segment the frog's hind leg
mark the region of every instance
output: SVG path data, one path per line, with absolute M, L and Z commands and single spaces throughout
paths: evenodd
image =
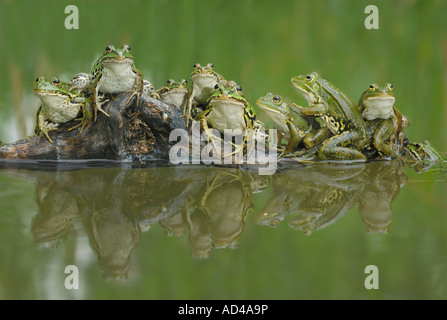
M 360 150 L 363 145 L 361 139 L 361 135 L 352 131 L 347 131 L 340 134 L 334 136 L 326 140 L 323 144 L 318 151 L 318 157 L 322 160 L 336 160 L 340 161 L 347 160 L 353 160 L 366 161 L 367 159 L 363 153 L 355 149 L 347 146 L 357 146 Z

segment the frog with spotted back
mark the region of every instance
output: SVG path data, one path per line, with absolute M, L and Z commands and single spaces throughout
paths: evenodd
M 216 89 L 215 88 L 219 81 L 224 79 L 221 75 L 214 70 L 214 64 L 209 63 L 205 66 L 203 66 L 197 63 L 192 67 L 194 68 L 191 74 L 191 88 L 185 103 L 184 112 L 187 122 L 187 127 L 190 121 L 194 120 L 193 115 L 193 108 L 203 106 L 201 107 L 206 107 L 209 99 Z
M 80 123 L 69 129 L 69 131 L 81 127 L 80 134 L 84 128 L 91 119 L 91 114 L 89 101 L 76 90 L 70 90 L 70 84 L 62 81 L 55 77 L 50 80 L 48 80 L 43 77 L 38 77 L 36 81 L 34 92 L 39 98 L 42 103 L 37 113 L 35 134 L 40 136 L 38 142 L 43 134 L 49 142 L 53 142 L 49 135 L 49 131 L 57 129 L 58 125 L 64 123 L 74 120 L 80 121 Z M 82 111 L 82 118 L 77 119 L 78 114 Z
M 242 93 L 242 88 L 234 82 L 222 82 L 215 85 L 215 91 L 209 99 L 206 110 L 199 115 L 199 119 L 201 128 L 208 136 L 213 144 L 215 150 L 218 154 L 219 151 L 214 143 L 214 139 L 220 139 L 211 133 L 210 127 L 223 134 L 225 130 L 233 130 L 242 134 L 248 129 L 254 130 L 258 128 L 263 128 L 262 124 L 257 122 L 255 112 L 252 106 Z M 246 143 L 246 139 L 239 145 L 234 145 L 236 150 L 230 154 L 236 154 L 242 151 Z M 223 156 L 229 156 L 229 154 Z
M 116 94 L 128 91 L 133 92 L 127 101 L 127 106 L 134 96 L 138 97 L 136 103 L 138 105 L 140 96 L 143 92 L 143 74 L 135 67 L 134 58 L 131 52 L 131 46 L 125 45 L 119 49 L 115 48 L 112 44 L 105 48 L 105 52 L 96 62 L 93 67 L 91 72 L 92 90 L 93 95 L 92 100 L 94 105 L 95 119 L 96 120 L 98 110 L 108 117 L 109 115 L 101 108 L 105 101 L 100 102 L 98 98 L 100 93 L 107 94 Z
M 371 84 L 368 89 L 363 92 L 358 103 L 359 110 L 364 118 L 369 136 L 371 141 L 367 147 L 369 149 L 373 148 L 378 151 L 380 155 L 391 157 L 396 156 L 399 152 L 399 144 L 395 142 L 397 137 L 402 136 L 401 134 L 404 127 L 408 126 L 408 122 L 405 121 L 406 118 L 395 107 L 395 95 L 393 91 L 394 87 L 389 83 L 380 88 L 377 84 Z
M 290 108 L 288 104 L 281 96 L 268 93 L 264 97 L 260 97 L 256 102 L 259 107 L 266 112 L 266 113 L 273 122 L 274 128 L 279 131 L 279 138 L 278 140 L 280 143 L 283 135 L 288 141 L 287 145 L 283 152 L 285 154 L 295 151 L 300 143 L 306 139 L 305 137 L 313 130 L 319 129 L 319 124 L 313 118 L 304 116 L 299 112 Z
M 159 96 L 160 100 L 166 103 L 171 104 L 182 110 L 184 109 L 184 105 L 189 91 L 187 85 L 187 80 L 183 79 L 178 82 L 174 81 L 173 79 L 169 79 L 166 83 L 166 85 L 156 90 L 156 92 Z
M 323 160 L 351 160 L 366 161 L 366 157 L 361 151 L 368 142 L 367 138 L 366 125 L 355 103 L 349 97 L 327 80 L 321 77 L 318 73 L 314 72 L 306 76 L 299 76 L 292 78 L 292 83 L 302 94 L 310 106 L 302 107 L 292 103 L 292 107 L 306 116 L 318 117 L 322 119 L 326 126 L 321 130 L 329 130 L 332 136 L 324 141 L 318 151 L 318 157 Z

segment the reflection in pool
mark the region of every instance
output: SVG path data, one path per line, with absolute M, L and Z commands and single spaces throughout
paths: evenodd
M 58 247 L 67 236 L 87 235 L 91 248 L 96 254 L 98 263 L 106 277 L 125 278 L 131 266 L 131 255 L 144 233 L 150 232 L 155 223 L 162 228 L 167 236 L 182 236 L 188 244 L 192 255 L 197 258 L 209 258 L 213 249 L 224 248 L 236 249 L 245 228 L 248 215 L 252 213 L 255 224 L 274 227 L 285 222 L 292 228 L 307 234 L 326 227 L 341 218 L 349 209 L 358 204 L 359 212 L 368 232 L 387 232 L 392 216 L 391 204 L 407 181 L 406 175 L 402 172 L 404 165 L 398 161 L 380 161 L 364 164 L 303 166 L 281 170 L 272 176 L 257 175 L 257 170 L 213 167 L 164 167 L 141 169 L 103 168 L 52 172 L 46 171 L 11 169 L 5 171 L 36 182 L 36 199 L 38 210 L 31 221 L 31 233 L 36 246 L 41 249 Z M 263 206 L 254 212 L 254 193 L 265 194 Z

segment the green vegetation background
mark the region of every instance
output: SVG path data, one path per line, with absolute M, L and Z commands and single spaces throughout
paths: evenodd
M 119 45 L 126 43 L 132 46 L 137 66 L 156 87 L 162 86 L 168 78 L 188 78 L 194 64 L 211 62 L 224 77 L 237 81 L 253 104 L 257 98 L 268 92 L 280 93 L 291 101 L 302 102 L 290 84 L 292 76 L 317 71 L 344 90 L 356 101 L 364 89 L 371 83 L 393 83 L 396 89 L 397 105 L 410 120 L 411 125 L 407 132 L 412 141 L 427 139 L 443 151 L 447 151 L 447 105 L 447 3 L 441 0 L 415 1 L 281 1 L 194 1 L 190 0 L 164 1 L 54 1 L 50 0 L 30 1 L 2 1 L 0 5 L 0 114 L 7 125 L 0 126 L 0 139 L 7 143 L 32 132 L 34 116 L 39 101 L 31 95 L 36 76 L 59 76 L 68 81 L 76 72 L 88 71 L 108 43 Z M 369 3 L 379 7 L 379 30 L 367 30 L 364 26 L 365 8 Z M 69 4 L 75 4 L 79 9 L 79 30 L 64 29 L 65 8 Z M 258 112 L 261 119 L 269 122 L 263 113 Z
M 58 76 L 67 81 L 76 73 L 89 69 L 108 43 L 119 45 L 126 43 L 132 46 L 137 66 L 158 88 L 168 79 L 188 78 L 194 63 L 213 63 L 217 71 L 240 84 L 252 103 L 267 92 L 279 93 L 291 101 L 302 102 L 290 84 L 292 76 L 318 71 L 356 100 L 370 83 L 394 83 L 398 108 L 410 119 L 411 125 L 406 132 L 412 141 L 429 140 L 444 153 L 447 148 L 447 2 L 440 0 L 408 1 L 359 1 L 355 0 L 309 1 L 232 0 L 118 1 L 0 0 L 0 139 L 7 144 L 32 133 L 38 102 L 31 94 L 36 76 Z M 82 280 L 88 286 L 88 292 L 49 291 L 54 287 L 62 286 L 63 274 L 56 284 L 38 285 L 36 268 L 51 275 L 61 272 L 51 260 L 64 261 L 64 250 L 74 245 L 74 239 L 69 239 L 55 252 L 34 250 L 28 224 L 36 209 L 33 184 L 4 175 L 0 177 L 1 190 L 0 298 L 85 297 L 89 298 L 224 299 L 373 298 L 447 298 L 446 245 L 445 184 L 409 183 L 394 204 L 392 232 L 385 238 L 380 235 L 367 235 L 358 214 L 346 215 L 337 225 L 306 238 L 284 224 L 274 230 L 249 223 L 238 250 L 219 250 L 208 261 L 197 261 L 191 257 L 186 241 L 164 237 L 162 229 L 154 229 L 143 238 L 134 261 L 142 275 L 120 285 L 103 282 L 97 265 L 92 265 Z M 379 265 L 382 290 L 368 292 L 364 289 L 362 267 L 372 263 Z M 380 30 L 366 30 L 364 9 L 369 3 L 379 7 Z M 79 30 L 66 30 L 64 9 L 70 3 L 79 7 Z M 263 194 L 257 196 L 257 210 L 265 199 Z M 269 123 L 264 114 L 259 111 L 259 118 Z

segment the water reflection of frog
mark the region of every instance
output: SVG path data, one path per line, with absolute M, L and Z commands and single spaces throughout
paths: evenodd
M 273 178 L 273 191 L 262 209 L 256 214 L 255 219 L 257 223 L 275 226 L 288 216 L 288 224 L 291 228 L 299 230 L 308 235 L 314 231 L 326 227 L 340 218 L 358 203 L 363 220 L 369 225 L 369 230 L 384 230 L 388 216 L 391 214 L 391 203 L 397 195 L 401 186 L 405 184 L 406 178 L 402 173 L 403 162 L 397 161 L 390 162 L 375 162 L 366 164 L 327 166 L 308 166 L 276 173 Z M 386 211 L 374 210 L 378 207 Z
M 239 238 L 245 227 L 245 221 L 246 215 L 252 210 L 254 203 L 252 197 L 250 181 L 246 175 L 240 170 L 224 170 L 220 169 L 207 176 L 207 183 L 201 197 L 197 201 L 197 209 L 208 216 L 208 229 L 215 248 L 235 247 Z
M 402 172 L 403 168 L 403 163 L 399 161 L 382 161 L 378 162 L 371 162 L 368 166 L 364 173 L 365 180 L 369 182 L 365 184 L 365 188 L 358 202 L 360 215 L 367 227 L 367 232 L 377 232 L 386 233 L 391 222 L 392 210 L 391 205 L 400 192 L 400 188 L 406 184 L 407 176 Z

